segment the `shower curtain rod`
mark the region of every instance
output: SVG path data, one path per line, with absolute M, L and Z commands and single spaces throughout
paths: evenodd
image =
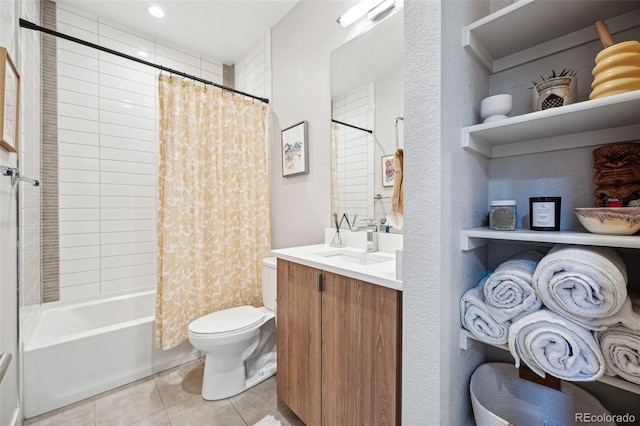
M 203 79 L 195 76 L 134 57 L 96 44 L 49 29 L 37 25 L 33 23 L 20 18 L 19 23 L 20 27 L 38 31 L 61 38 L 89 47 L 108 53 L 127 59 L 173 74 L 180 76 L 225 90 L 237 94 L 261 101 L 268 104 L 268 99 L 256 96 Z
M 332 118 L 332 122 L 343 125 L 349 127 L 359 130 L 367 132 L 371 134 L 373 134 L 373 131 L 371 130 L 359 127 L 346 123 L 333 119 Z

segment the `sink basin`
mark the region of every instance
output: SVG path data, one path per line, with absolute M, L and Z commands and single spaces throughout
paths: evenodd
M 391 261 L 395 259 L 393 255 L 385 253 L 375 252 L 368 252 L 361 250 L 357 250 L 345 248 L 336 248 L 314 253 L 314 255 L 347 263 L 362 265 L 373 265 Z

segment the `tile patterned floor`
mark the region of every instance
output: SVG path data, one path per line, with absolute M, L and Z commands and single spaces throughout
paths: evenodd
M 206 401 L 201 398 L 200 393 L 204 368 L 203 359 L 199 359 L 187 363 L 76 403 L 25 421 L 24 426 L 114 426 L 119 425 L 156 426 L 252 426 L 267 415 L 272 415 L 282 422 L 282 426 L 291 426 L 288 420 L 278 411 L 275 376 L 250 389 L 239 395 L 220 401 Z

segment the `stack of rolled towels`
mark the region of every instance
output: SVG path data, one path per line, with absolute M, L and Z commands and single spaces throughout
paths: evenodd
M 460 300 L 461 324 L 479 340 L 492 344 L 507 344 L 518 368 L 521 362 L 541 376 L 548 374 L 568 381 L 593 381 L 605 374 L 618 376 L 640 385 L 640 298 L 632 298 L 627 292 L 627 271 L 623 260 L 615 250 L 603 247 L 556 245 L 545 255 L 533 250 L 524 251 L 502 263 L 491 273 L 481 279 L 477 286 L 467 291 Z

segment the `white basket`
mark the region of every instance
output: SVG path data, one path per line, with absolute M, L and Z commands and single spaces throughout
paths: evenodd
M 573 384 L 563 381 L 560 391 L 518 377 L 518 369 L 508 363 L 488 363 L 479 366 L 472 375 L 470 383 L 470 391 L 474 416 L 478 426 L 502 426 L 511 425 L 524 426 L 529 425 L 564 426 L 582 423 L 579 416 L 592 416 L 589 425 L 616 425 L 612 422 L 592 422 L 597 419 L 606 420 L 610 414 L 595 397 Z

